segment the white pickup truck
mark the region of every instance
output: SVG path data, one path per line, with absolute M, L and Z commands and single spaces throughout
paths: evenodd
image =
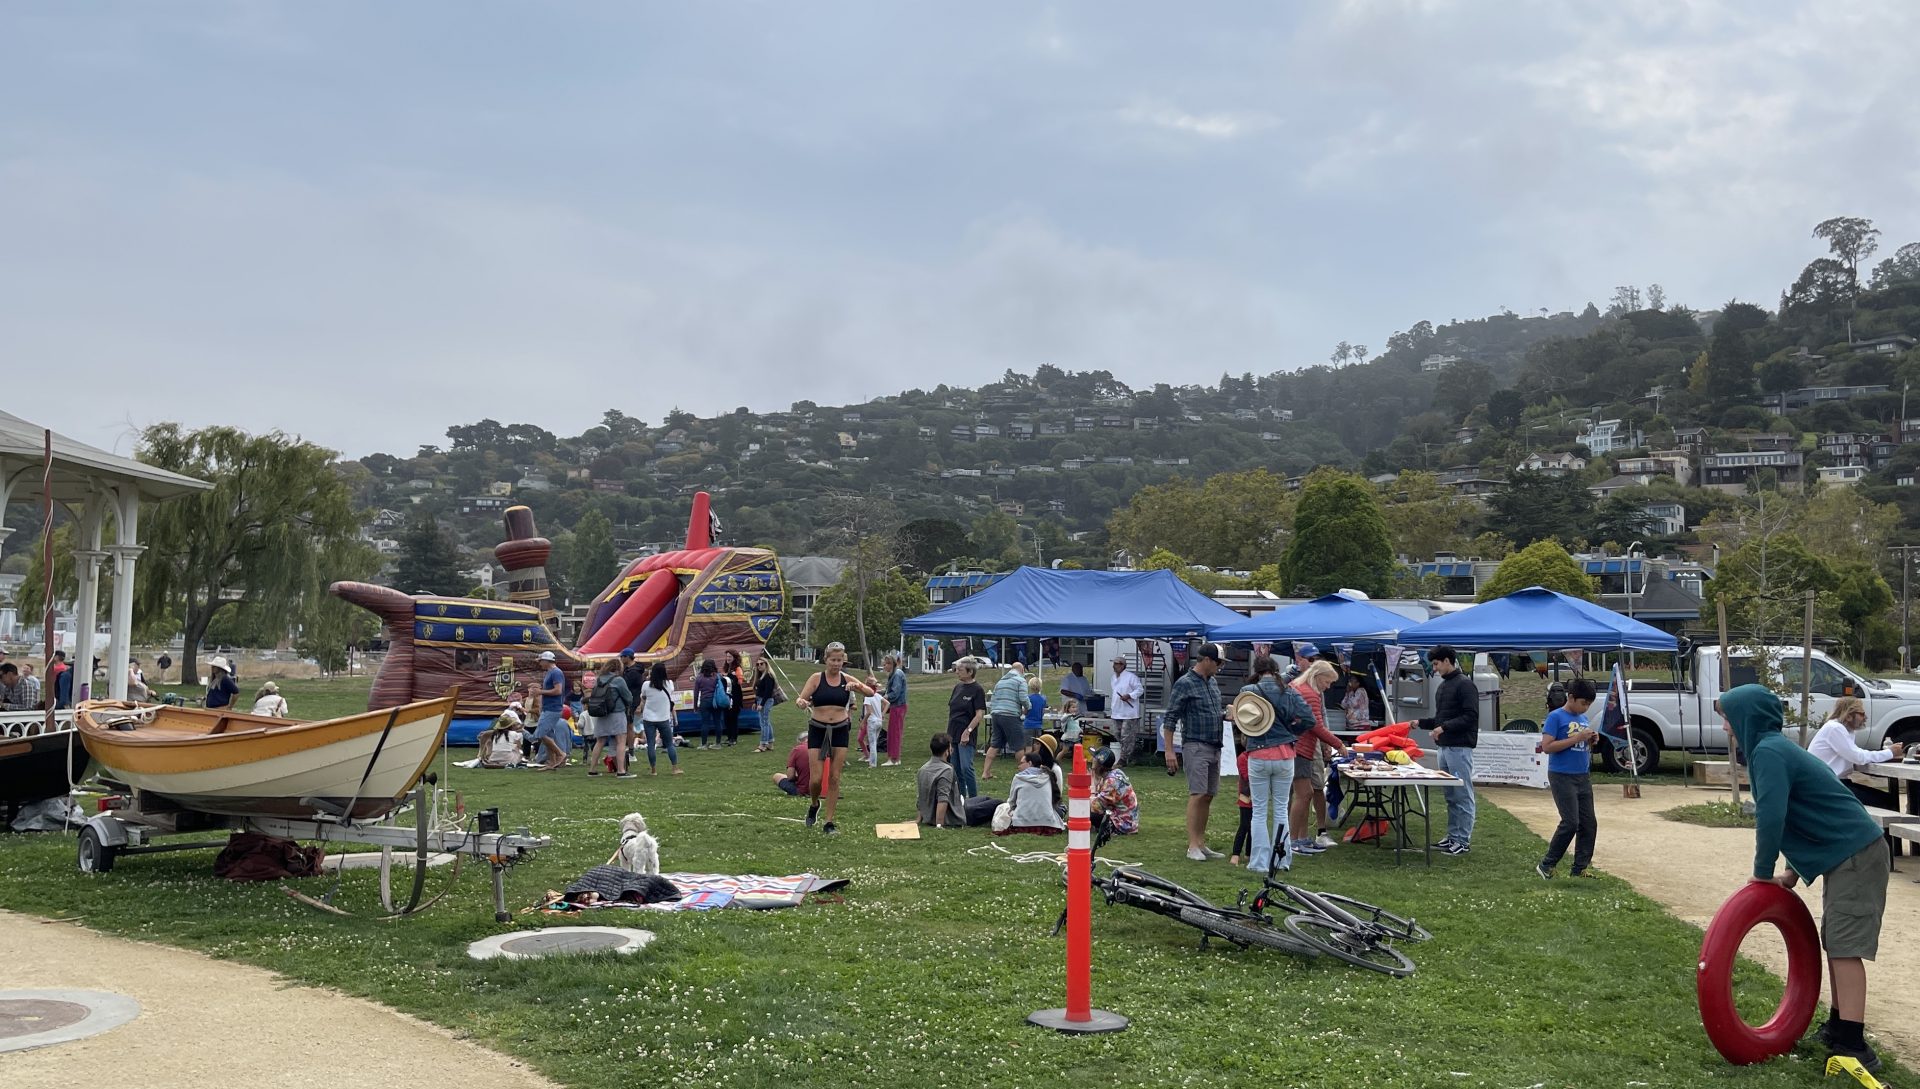
M 1701 646 L 1682 657 L 1686 669 L 1677 681 L 1629 680 L 1627 702 L 1633 741 L 1633 759 L 1643 774 L 1656 768 L 1662 751 L 1725 753 L 1728 746 L 1714 705 L 1721 692 L 1721 647 Z M 1863 748 L 1881 748 L 1889 741 L 1920 744 L 1920 682 L 1872 680 L 1862 677 L 1816 649 L 1811 660 L 1810 729 L 1817 729 L 1839 697 L 1858 696 L 1867 707 L 1867 721 L 1854 737 Z M 1804 649 L 1796 646 L 1755 648 L 1735 646 L 1729 660 L 1731 686 L 1758 682 L 1760 668 L 1770 668 L 1776 690 L 1784 692 L 1790 722 L 1799 714 L 1799 695 L 1808 665 Z M 1626 769 L 1614 746 L 1604 746 L 1602 756 L 1609 770 Z

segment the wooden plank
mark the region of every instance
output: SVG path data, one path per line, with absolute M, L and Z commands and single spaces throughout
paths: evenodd
M 1920 823 L 1892 823 L 1887 826 L 1887 833 L 1897 838 L 1913 841 L 1920 841 Z

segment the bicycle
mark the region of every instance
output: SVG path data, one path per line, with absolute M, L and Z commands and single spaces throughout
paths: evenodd
M 1432 934 L 1411 919 L 1344 895 L 1318 892 L 1276 881 L 1270 868 L 1259 891 L 1250 898 L 1243 888 L 1234 907 L 1219 906 L 1178 884 L 1134 867 L 1119 867 L 1108 877 L 1093 876 L 1093 884 L 1109 904 L 1133 907 L 1174 918 L 1201 931 L 1201 947 L 1205 948 L 1210 938 L 1220 938 L 1242 948 L 1258 945 L 1308 957 L 1329 955 L 1348 964 L 1404 979 L 1415 971 L 1415 964 L 1395 943 L 1412 944 L 1429 940 Z M 1109 837 L 1103 830 L 1093 844 L 1094 855 Z M 1065 923 L 1064 911 L 1053 931 L 1058 936 Z

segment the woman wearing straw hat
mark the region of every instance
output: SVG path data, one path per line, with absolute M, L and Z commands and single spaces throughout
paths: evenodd
M 1291 867 L 1291 854 L 1287 850 L 1287 816 L 1295 775 L 1297 730 L 1310 718 L 1311 710 L 1299 694 L 1279 681 L 1279 665 L 1272 657 L 1262 655 L 1253 664 L 1255 680 L 1233 703 L 1232 715 L 1245 740 L 1248 774 L 1243 788 L 1252 800 L 1252 837 L 1247 861 L 1248 869 L 1261 874 Z
M 204 706 L 210 709 L 230 707 L 238 697 L 240 691 L 233 677 L 233 668 L 228 659 L 223 656 L 214 656 L 208 661 L 210 677 L 208 683 Z

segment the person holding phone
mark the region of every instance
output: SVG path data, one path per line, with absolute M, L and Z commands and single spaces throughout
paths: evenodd
M 1590 726 L 1586 715 L 1597 695 L 1593 683 L 1578 677 L 1567 685 L 1567 702 L 1549 714 L 1543 726 L 1542 752 L 1547 754 L 1549 786 L 1560 820 L 1543 859 L 1535 867 L 1537 875 L 1549 880 L 1571 843 L 1575 850 L 1570 875 L 1576 877 L 1588 876 L 1598 832 L 1591 783 L 1591 744 L 1602 736 Z

